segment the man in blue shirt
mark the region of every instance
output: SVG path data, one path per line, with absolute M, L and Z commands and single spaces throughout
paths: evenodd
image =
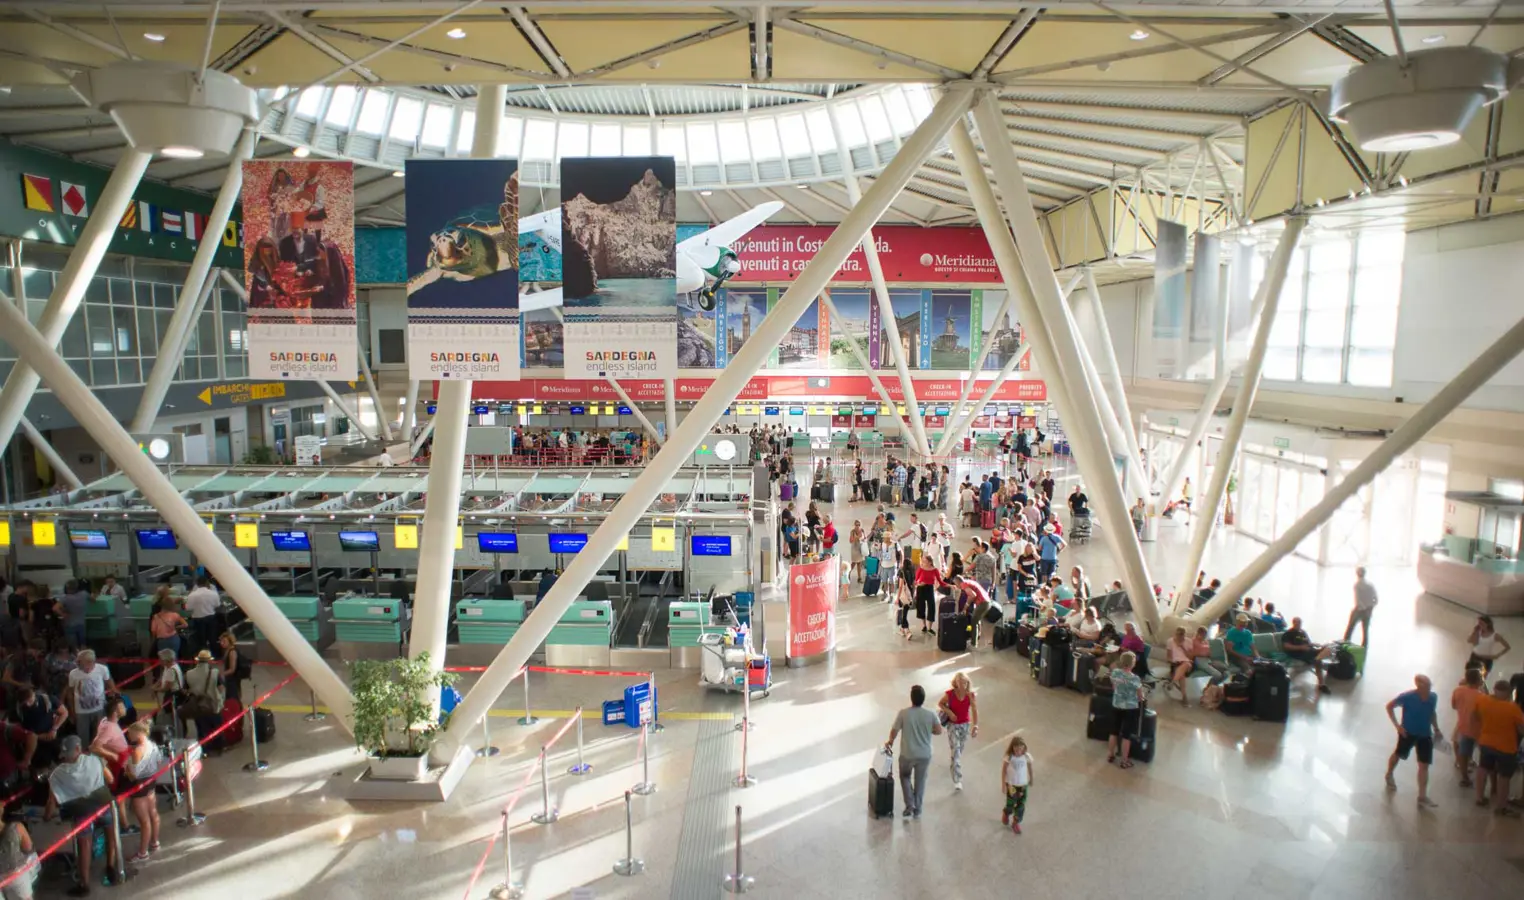
M 1276 632 L 1282 632 L 1286 630 L 1287 626 L 1285 618 L 1277 613 L 1273 603 L 1265 603 L 1264 612 L 1260 617 L 1263 621 L 1271 626 Z
M 1046 525 L 1042 537 L 1038 540 L 1039 558 L 1039 574 L 1042 582 L 1046 582 L 1052 575 L 1057 565 L 1058 553 L 1066 546 L 1066 542 L 1056 534 L 1052 525 Z
M 1420 809 L 1438 806 L 1427 794 L 1429 768 L 1433 760 L 1434 737 L 1439 731 L 1437 716 L 1437 695 L 1433 691 L 1430 679 L 1425 675 L 1419 674 L 1414 677 L 1415 689 L 1400 694 L 1386 705 L 1387 715 L 1398 732 L 1398 742 L 1389 759 L 1385 777 L 1386 788 L 1390 791 L 1398 790 L 1393 774 L 1400 759 L 1407 759 L 1411 751 L 1416 747 L 1418 760 L 1417 779 L 1419 795 L 1416 801 Z M 1400 708 L 1402 712 L 1400 723 L 1394 712 Z
M 1223 636 L 1224 648 L 1229 666 L 1247 675 L 1252 673 L 1254 656 L 1253 633 L 1249 627 L 1250 622 L 1246 615 L 1240 614 L 1235 621 L 1235 627 L 1228 629 Z
M 994 490 L 989 476 L 985 476 L 982 480 L 979 490 L 980 511 L 991 509 L 991 501 Z

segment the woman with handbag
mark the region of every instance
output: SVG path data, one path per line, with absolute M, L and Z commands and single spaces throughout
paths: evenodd
M 217 752 L 217 747 L 208 745 L 207 739 L 221 724 L 225 695 L 221 671 L 214 665 L 211 651 L 203 649 L 196 656 L 196 666 L 185 676 L 187 695 L 182 712 L 196 724 L 198 738 L 206 752 Z
M 967 739 L 977 736 L 978 718 L 976 699 L 969 678 L 965 673 L 959 672 L 953 676 L 950 690 L 946 691 L 938 704 L 941 723 L 947 732 L 951 753 L 951 771 L 955 791 L 962 791 L 962 777 L 961 758 Z

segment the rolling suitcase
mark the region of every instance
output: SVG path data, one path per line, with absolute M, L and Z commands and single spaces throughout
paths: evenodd
M 1115 716 L 1112 693 L 1108 691 L 1092 694 L 1089 706 L 1086 734 L 1089 739 L 1105 741 L 1109 739 L 1113 731 Z
M 893 486 L 890 484 L 884 484 L 879 487 L 878 500 L 881 503 L 891 503 L 893 500 Z
M 1153 761 L 1157 734 L 1157 716 L 1154 710 L 1145 707 L 1140 710 L 1137 733 L 1129 736 L 1132 742 L 1130 750 L 1130 758 L 1136 762 L 1149 763 Z
M 217 740 L 220 742 L 219 746 L 223 748 L 241 743 L 243 736 L 243 709 L 241 703 L 237 699 L 228 698 L 225 702 L 221 715 L 222 723 L 227 726 L 221 733 Z
M 984 621 L 989 624 L 993 625 L 997 625 L 1003 620 L 1003 608 L 999 601 L 992 598 L 989 603 L 984 616 Z
M 1335 656 L 1335 660 L 1328 672 L 1330 676 L 1340 680 L 1351 680 L 1362 673 L 1367 649 L 1359 645 L 1345 642 L 1338 645 Z
M 1037 681 L 1041 686 L 1055 688 L 1064 686 L 1067 668 L 1071 661 L 1072 655 L 1068 650 L 1068 644 L 1060 644 L 1044 643 L 1040 651 L 1041 657 L 1038 669 Z
M 929 495 L 921 495 L 916 499 L 915 507 L 917 510 L 924 511 L 929 508 Z
M 866 576 L 863 585 L 863 595 L 871 597 L 877 595 L 881 588 L 881 577 L 876 573 Z
M 996 626 L 993 633 L 993 646 L 995 650 L 1002 650 L 1018 644 L 1020 629 L 1016 623 L 1004 622 Z
M 969 617 L 965 614 L 952 614 L 942 613 L 938 619 L 937 633 L 938 649 L 944 652 L 962 652 L 966 649 L 971 627 Z
M 1282 664 L 1267 660 L 1256 660 L 1254 667 L 1254 672 L 1250 682 L 1250 711 L 1253 718 L 1264 721 L 1285 722 L 1289 716 L 1289 697 L 1290 681 L 1288 672 Z
M 982 511 L 980 518 L 980 528 L 985 529 L 993 529 L 995 525 L 995 518 L 994 511 L 990 509 L 986 509 Z
M 871 767 L 868 771 L 868 803 L 870 815 L 875 819 L 893 816 L 894 794 L 894 778 L 892 774 L 887 777 L 881 777 Z
M 1078 649 L 1070 651 L 1070 665 L 1067 680 L 1068 686 L 1073 690 L 1083 693 L 1090 693 L 1093 686 L 1093 678 L 1096 661 L 1094 656 L 1086 650 Z
M 1248 716 L 1251 711 L 1251 692 L 1249 682 L 1240 675 L 1236 674 L 1223 684 L 1223 693 L 1221 709 L 1224 714 L 1231 716 Z
M 253 713 L 254 731 L 256 739 L 261 743 L 273 742 L 276 734 L 274 713 L 267 709 L 256 708 Z
M 780 493 L 780 501 L 785 503 L 790 502 L 794 499 L 793 494 L 793 488 L 792 484 L 786 482 L 781 484 L 779 489 Z
M 1015 645 L 1019 655 L 1026 657 L 1031 655 L 1031 647 L 1035 634 L 1035 628 L 1030 622 L 1018 622 L 1016 626 Z

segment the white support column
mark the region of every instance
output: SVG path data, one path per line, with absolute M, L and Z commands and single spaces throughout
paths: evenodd
M 958 401 L 952 408 L 954 412 L 954 426 L 948 429 L 934 450 L 933 456 L 945 456 L 971 416 L 964 415 L 966 405 L 979 374 L 993 346 L 997 331 L 993 329 L 984 339 L 980 350 L 970 371 L 970 376 L 965 382 Z M 1004 298 L 995 316 L 995 322 L 1000 322 L 1006 315 L 1014 301 L 1013 293 L 1006 290 Z
M 72 489 L 79 489 L 83 485 L 79 478 L 28 418 L 23 415 L 20 420 L 19 427 L 38 452 L 65 483 Z
M 1087 297 L 1095 323 L 1106 369 L 1101 373 L 1108 389 L 1112 407 L 1122 427 L 1127 443 L 1127 450 L 1138 464 L 1145 477 L 1141 487 L 1146 492 L 1151 491 L 1151 481 L 1148 477 L 1148 468 L 1142 464 L 1143 457 L 1137 435 L 1137 422 L 1134 418 L 1127 399 L 1121 371 L 1093 271 L 1088 265 L 1083 270 Z
M 1181 578 L 1176 584 L 1174 611 L 1176 615 L 1187 606 L 1192 595 L 1192 589 L 1214 527 L 1218 509 L 1225 495 L 1226 487 L 1260 383 L 1270 335 L 1291 261 L 1306 223 L 1305 217 L 1293 216 L 1288 218 L 1276 249 L 1269 262 L 1261 288 L 1263 303 L 1255 334 L 1208 486 L 1193 505 L 1194 530 Z
M 453 712 L 443 739 L 435 746 L 434 759 L 450 759 L 535 650 L 546 639 L 552 627 L 653 502 L 667 487 L 668 480 L 682 465 L 807 306 L 816 299 L 862 237 L 928 157 L 949 127 L 969 108 L 972 89 L 959 84 L 949 89 L 905 142 L 877 180 L 800 273 L 779 302 L 718 377 L 647 467 L 630 483 L 622 497 L 555 584 Z
M 1300 542 L 1332 518 L 1338 508 L 1427 435 L 1437 425 L 1520 354 L 1524 349 L 1524 320 L 1520 320 L 1471 362 L 1412 416 L 1399 426 L 1318 502 L 1233 578 L 1205 605 L 1191 617 L 1197 622 L 1205 625 L 1219 617 L 1272 569 L 1276 563 L 1293 552 Z
M 410 459 L 417 456 L 421 450 L 425 442 L 427 442 L 434 432 L 435 423 L 432 418 L 413 441 L 411 445 L 411 454 Z
M 350 421 L 351 425 L 365 438 L 372 441 L 376 439 L 376 433 L 365 426 L 361 421 L 357 410 L 353 407 L 326 381 L 316 382 L 327 396 Z
M 383 409 L 378 389 L 365 353 L 361 352 L 358 356 L 362 375 L 367 391 L 373 403 L 381 435 L 387 442 L 391 442 L 394 436 L 391 426 L 389 414 Z
M 1031 294 L 1018 297 L 1019 309 L 1041 373 L 1053 393 L 1066 429 L 1077 439 L 1070 442 L 1098 509 L 1103 535 L 1123 572 L 1123 579 L 1146 639 L 1155 639 L 1161 622 L 1146 564 L 1105 441 L 1104 431 L 1094 403 L 1082 401 L 1083 372 L 1073 331 L 1067 327 L 1058 284 L 1051 269 L 1036 217 L 995 96 L 990 94 L 974 107 L 974 114 L 1006 211 L 1006 219 L 989 212 L 994 197 L 967 134 L 953 133 L 953 143 L 968 186 L 976 192 L 976 207 L 992 249 L 998 245 L 997 260 L 1007 256 L 1007 265 L 1020 265 L 1013 258 L 1023 246 L 1032 262 L 1022 267 L 1031 287 Z M 1075 393 L 1067 394 L 1064 386 L 1075 387 Z
M 1066 303 L 1063 312 L 1069 330 L 1073 333 L 1088 390 L 1094 401 L 1107 437 L 1109 449 L 1113 459 L 1121 457 L 1128 477 L 1139 492 L 1148 493 L 1149 481 L 1143 470 L 1139 457 L 1130 451 L 1126 429 L 1108 399 L 1099 374 L 1082 335 L 1079 330 L 1071 308 Z M 1124 481 L 1124 497 L 1127 493 L 1128 484 Z
M 418 379 L 409 380 L 402 418 L 403 440 L 411 441 L 416 428 L 417 412 L 421 383 Z
M 631 399 L 615 377 L 606 377 L 607 381 L 622 403 L 630 409 L 632 413 L 656 442 L 658 446 L 663 442 L 663 438 L 659 431 L 649 419 Z
M 414 455 L 432 429 L 434 440 L 427 481 L 427 496 L 420 537 L 420 553 L 413 612 L 413 627 L 408 650 L 409 659 L 428 653 L 431 669 L 441 670 L 445 664 L 455 553 L 455 535 L 458 524 L 463 480 L 466 436 L 472 389 L 471 381 L 440 380 L 434 417 L 414 445 Z M 488 159 L 496 154 L 507 96 L 505 84 L 479 86 L 478 90 L 471 157 Z M 429 702 L 437 707 L 440 691 L 429 690 Z
M 212 266 L 234 206 L 239 201 L 243 180 L 243 162 L 251 157 L 257 140 L 254 129 L 244 129 L 228 161 L 228 167 L 180 293 L 181 302 L 172 315 L 166 334 L 160 339 L 160 352 L 149 375 L 129 430 L 134 433 L 150 432 L 170 384 L 184 357 L 183 348 L 199 318 L 215 278 Z M 187 303 L 186 298 L 196 298 L 195 303 Z
M 676 431 L 677 423 L 675 388 L 675 379 L 663 379 L 664 392 L 666 432 L 669 437 Z
M 50 347 L 55 347 L 78 309 L 90 281 L 94 276 L 151 158 L 151 154 L 127 147 L 122 153 L 82 230 L 40 319 L 39 329 Z M 13 437 L 22 414 L 39 384 L 38 375 L 25 360 L 18 359 L 0 391 L 0 446 L 7 446 Z
M 911 450 L 928 457 L 932 455 L 911 376 L 899 338 L 897 323 L 879 258 L 873 233 L 870 228 L 861 243 L 881 318 L 891 339 L 887 342 L 900 380 L 910 426 L 911 440 L 909 444 Z M 862 194 L 854 172 L 851 158 L 839 123 L 835 105 L 828 103 L 826 109 L 833 134 L 846 192 L 853 208 L 860 202 Z
M 0 328 L 6 340 L 47 384 L 57 398 L 153 506 L 196 558 L 202 563 L 318 697 L 332 711 L 345 730 L 353 729 L 352 697 L 347 687 L 272 601 L 226 545 L 215 535 L 158 467 L 146 457 L 115 417 L 54 350 L 51 342 L 28 321 L 27 315 L 7 302 L 0 303 Z M 121 213 L 110 220 L 114 227 Z
M 229 272 L 225 269 L 219 269 L 218 273 L 225 286 L 234 291 L 238 296 L 246 301 L 248 296 L 246 287 L 241 283 Z
M 888 409 L 885 417 L 894 423 L 894 427 L 906 438 L 907 446 L 914 447 L 915 443 L 914 435 L 907 424 L 894 413 L 896 404 L 889 394 L 878 374 L 870 365 L 868 357 L 857 343 L 855 338 L 846 332 L 842 319 L 831 297 L 829 289 L 821 291 L 820 300 L 826 305 L 829 324 L 837 330 L 847 342 L 854 357 L 867 374 L 871 383 Z

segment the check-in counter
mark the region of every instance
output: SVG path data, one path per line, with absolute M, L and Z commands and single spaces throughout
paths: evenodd
M 545 644 L 546 664 L 554 666 L 605 666 L 609 664 L 614 622 L 613 607 L 611 601 L 579 599 L 573 602 L 551 630 Z
M 461 601 L 456 604 L 456 623 L 459 644 L 503 646 L 517 633 L 527 615 L 527 603 L 523 600 L 508 600 L 484 598 L 474 598 Z
M 1420 583 L 1426 592 L 1458 604 L 1481 614 L 1496 616 L 1514 616 L 1524 614 L 1524 561 L 1479 556 L 1470 562 L 1428 549 L 1420 549 L 1417 560 L 1417 573 Z
M 336 600 L 332 606 L 332 619 L 336 641 L 385 646 L 394 651 L 399 647 L 410 626 L 412 610 L 400 601 L 390 598 L 362 595 L 350 595 Z
M 324 608 L 317 597 L 286 597 L 270 597 L 280 611 L 312 646 L 320 652 L 332 644 L 334 640 L 333 624 L 329 610 Z M 266 636 L 256 626 L 254 633 L 256 644 L 256 656 L 262 660 L 279 659 L 279 653 L 270 645 Z
M 699 649 L 701 636 L 705 633 L 725 630 L 719 627 L 710 627 L 711 609 L 709 602 L 687 601 L 675 601 L 670 604 L 668 615 L 668 643 L 670 650 L 670 665 L 674 668 L 697 668 L 701 665 L 702 653 Z
M 150 621 L 154 613 L 154 597 L 150 595 L 140 595 L 130 598 L 127 611 L 128 627 L 136 637 L 140 648 L 147 654 L 153 647 L 150 630 Z M 87 636 L 89 636 L 87 621 Z
M 89 599 L 86 608 L 86 639 L 93 644 L 100 641 L 114 641 L 118 637 L 119 621 L 121 606 L 114 598 L 108 595 L 103 598 L 97 597 Z

